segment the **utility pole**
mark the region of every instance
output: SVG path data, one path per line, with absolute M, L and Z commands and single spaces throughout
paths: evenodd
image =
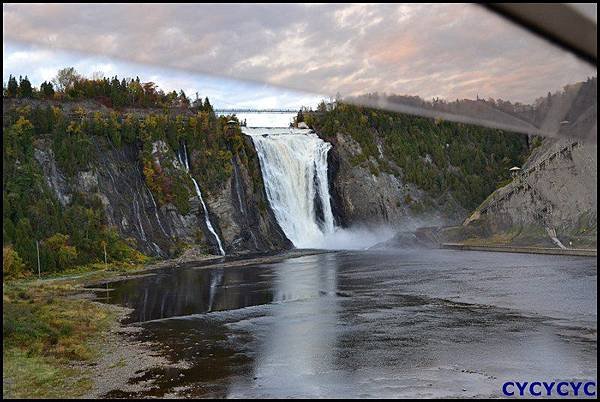
M 40 261 L 39 246 L 39 242 L 40 241 L 36 240 L 37 257 L 38 271 L 38 278 L 41 279 L 41 270 Z
M 107 266 L 107 257 L 106 246 L 106 242 L 104 241 L 102 242 L 104 250 L 104 255 L 105 269 L 109 268 Z

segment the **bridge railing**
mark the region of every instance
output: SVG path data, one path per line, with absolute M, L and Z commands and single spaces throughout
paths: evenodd
M 214 112 L 218 114 L 226 114 L 247 113 L 297 113 L 299 109 L 253 109 L 247 108 L 249 109 L 244 109 L 238 108 L 240 109 L 214 109 Z

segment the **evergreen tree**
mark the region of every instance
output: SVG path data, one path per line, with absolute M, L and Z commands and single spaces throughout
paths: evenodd
M 15 230 L 15 249 L 19 255 L 23 260 L 24 263 L 32 269 L 36 266 L 37 256 L 36 245 L 29 219 L 25 218 L 21 218 L 17 223 Z
M 205 100 L 203 106 L 203 110 L 212 113 L 213 111 L 213 110 L 212 106 L 209 101 L 208 97 L 205 97 Z
M 18 92 L 18 85 L 17 81 L 15 77 L 11 75 L 9 75 L 9 77 L 7 89 L 7 97 L 16 97 Z
M 27 98 L 31 98 L 33 95 L 33 90 L 30 81 L 29 81 L 27 76 L 25 76 L 25 78 L 20 79 L 19 88 L 19 92 L 21 97 Z
M 53 98 L 55 92 L 52 84 L 53 83 L 44 81 L 40 86 L 40 91 L 43 97 L 48 98 Z
M 195 99 L 192 104 L 192 107 L 198 111 L 202 111 L 203 109 L 202 100 L 199 96 L 197 91 L 195 94 Z
M 179 96 L 179 100 L 182 106 L 187 107 L 189 107 L 190 103 L 190 101 L 183 90 L 180 90 Z

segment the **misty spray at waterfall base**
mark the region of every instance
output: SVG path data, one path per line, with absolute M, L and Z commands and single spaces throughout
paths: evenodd
M 327 156 L 332 145 L 319 138 L 312 130 L 289 128 L 244 128 L 244 133 L 252 137 L 260 162 L 265 188 L 270 205 L 279 224 L 290 241 L 298 248 L 345 249 L 365 249 L 392 236 L 392 231 L 383 229 L 376 232 L 365 229 L 347 229 L 336 226 L 331 204 L 331 199 L 329 190 Z

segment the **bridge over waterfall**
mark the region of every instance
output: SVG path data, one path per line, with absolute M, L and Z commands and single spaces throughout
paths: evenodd
M 299 109 L 292 109 L 278 108 L 268 109 L 236 108 L 230 108 L 226 109 L 214 109 L 215 113 L 218 114 L 227 115 L 243 113 L 297 113 Z

